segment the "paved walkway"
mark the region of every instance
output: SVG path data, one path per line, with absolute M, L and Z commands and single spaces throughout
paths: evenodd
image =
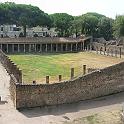
M 9 95 L 9 84 L 10 78 L 5 69 L 0 62 L 0 95 L 3 101 L 6 101 Z
M 40 108 L 35 108 L 24 110 L 19 111 L 15 110 L 11 101 L 9 98 L 9 93 L 8 89 L 9 85 L 9 77 L 2 65 L 0 63 L 0 94 L 2 97 L 2 101 L 4 102 L 0 102 L 0 124 L 61 124 L 65 121 L 71 121 L 77 118 L 87 116 L 101 112 L 109 111 L 113 110 L 117 110 L 122 108 L 122 104 L 124 101 L 124 92 L 117 94 L 109 96 L 96 99 L 92 100 L 84 101 L 73 104 L 63 105 L 50 107 Z

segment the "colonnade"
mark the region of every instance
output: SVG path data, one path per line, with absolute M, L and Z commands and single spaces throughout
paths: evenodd
M 36 53 L 40 52 L 38 53 L 46 52 L 50 53 L 51 52 L 71 52 L 82 51 L 86 49 L 87 49 L 87 48 L 84 43 L 85 42 L 79 42 L 75 43 L 45 43 L 47 44 L 43 43 L 42 44 L 40 43 L 2 43 L 0 44 L 0 48 L 3 52 L 8 53 L 35 53 L 36 51 Z

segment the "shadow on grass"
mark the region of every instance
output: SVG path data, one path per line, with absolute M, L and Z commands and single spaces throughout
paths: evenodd
M 55 55 L 67 54 L 80 53 L 78 52 L 63 52 L 53 53 L 55 52 L 51 53 L 47 53 L 43 52 L 44 53 L 9 53 L 6 55 L 40 55 L 44 56 Z

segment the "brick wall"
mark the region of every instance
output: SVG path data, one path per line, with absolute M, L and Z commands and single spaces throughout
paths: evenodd
M 90 99 L 106 95 L 119 92 L 124 91 L 124 81 L 123 83 L 124 77 L 124 62 L 117 64 L 116 65 L 105 68 L 98 71 L 92 72 L 88 74 L 77 78 L 73 80 L 68 81 L 54 84 L 49 84 L 23 85 L 19 85 L 21 84 L 16 85 L 16 108 L 21 108 L 32 107 L 50 105 L 54 105 L 67 103 L 71 103 L 76 102 L 82 100 Z

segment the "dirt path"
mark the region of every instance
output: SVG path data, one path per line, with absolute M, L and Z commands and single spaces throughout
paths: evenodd
M 1 64 L 0 62 L 0 95 L 3 101 L 6 101 L 8 96 L 9 96 L 9 82 L 10 78 L 5 69 Z

